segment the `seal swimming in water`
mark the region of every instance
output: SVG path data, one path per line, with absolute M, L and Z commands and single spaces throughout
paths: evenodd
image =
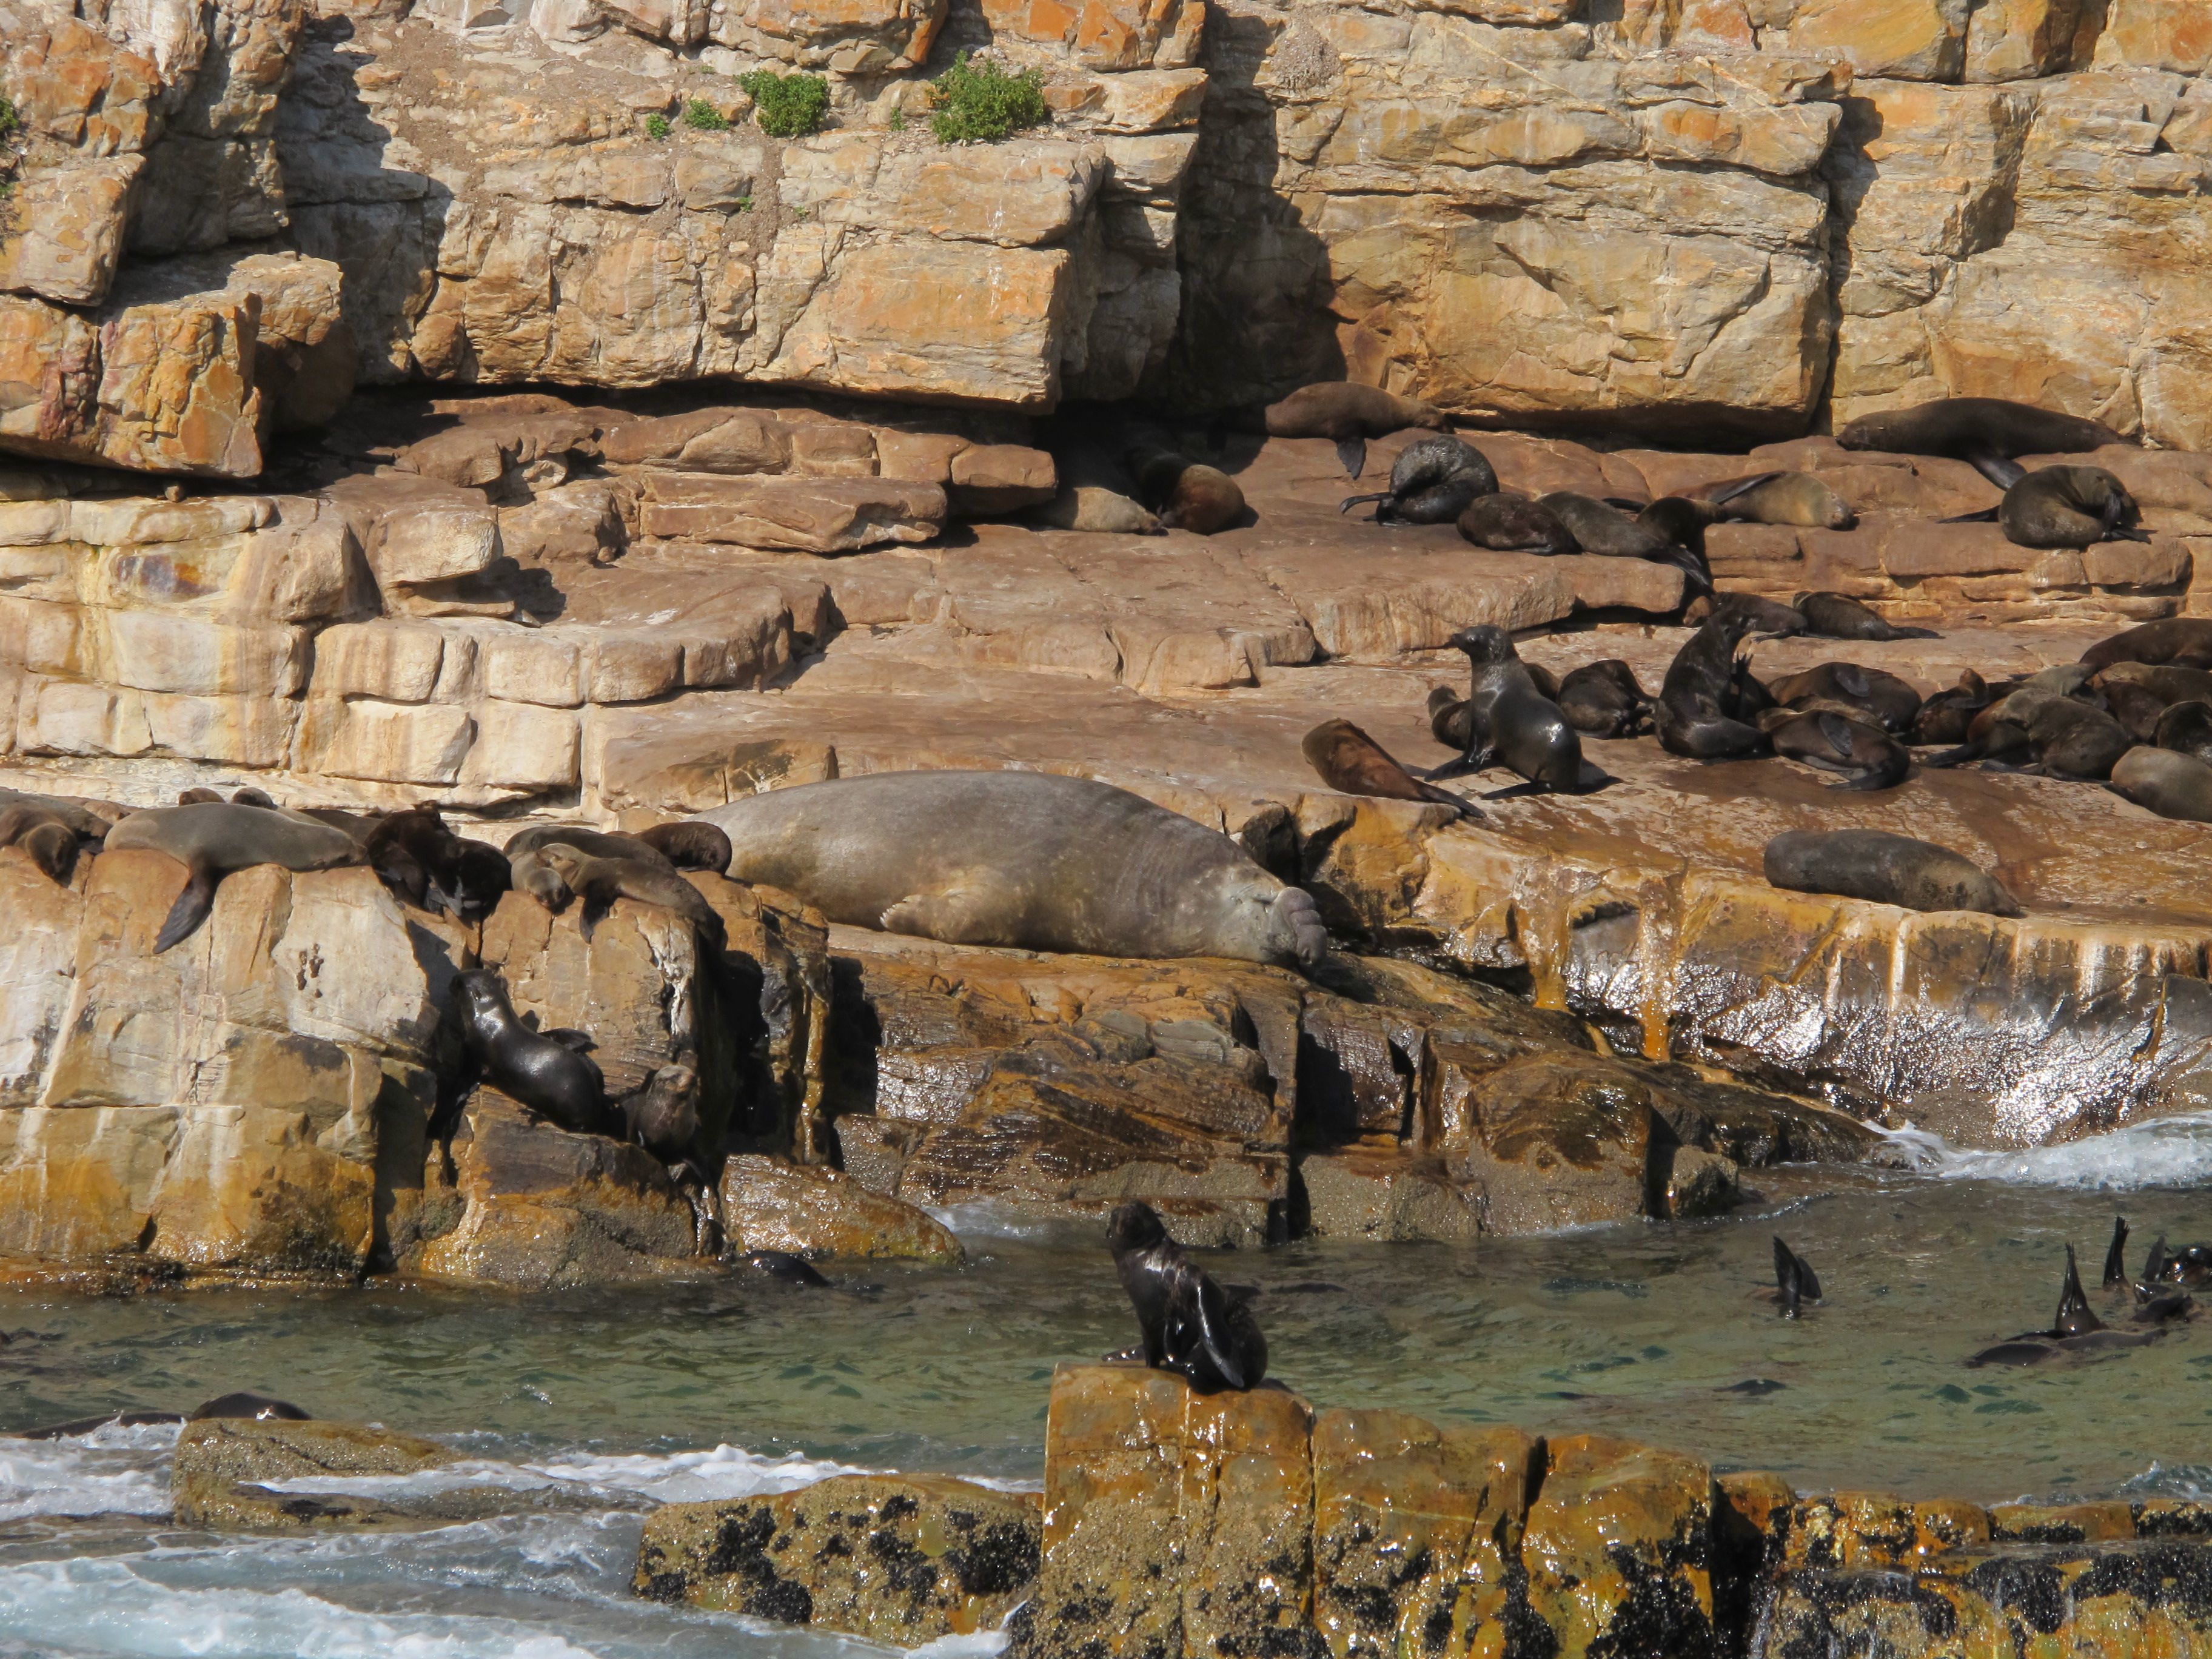
M 2190 756 L 2212 764 L 2212 703 L 2191 701 L 2172 704 L 2160 713 L 2150 739 L 2157 747 Z
M 461 1028 L 467 1051 L 494 1085 L 532 1112 L 572 1133 L 608 1134 L 618 1132 L 608 1109 L 601 1068 L 574 1041 L 528 1029 L 514 1013 L 504 981 L 493 970 L 478 969 L 456 975 L 454 988 L 461 1000 Z
M 2078 661 L 2093 674 L 2118 662 L 2131 662 L 2149 665 L 2170 664 L 2212 672 L 2212 618 L 2170 617 L 2128 629 L 2091 647 Z
M 1796 594 L 1792 606 L 1805 620 L 1805 632 L 1821 637 L 1869 641 L 1881 641 L 1941 637 L 1934 629 L 1896 627 L 1859 602 L 1839 593 L 1822 591 Z
M 1725 604 L 1709 617 L 1668 666 L 1654 720 L 1662 745 L 1670 753 L 1703 760 L 1745 757 L 1771 753 L 1771 742 L 1765 733 L 1738 718 L 1746 709 L 1735 652 L 1752 624 L 1752 613 Z
M 204 1403 L 190 1413 L 186 1420 L 237 1419 L 260 1421 L 313 1421 L 310 1413 L 289 1401 L 250 1391 L 238 1391 L 216 1397 Z
M 1375 523 L 1437 524 L 1453 521 L 1478 497 L 1498 490 L 1497 476 L 1486 457 L 1458 438 L 1448 435 L 1422 439 L 1408 446 L 1394 462 L 1388 491 L 1346 497 L 1340 507 L 1340 514 L 1359 504 L 1376 503 Z
M 1313 382 L 1262 410 L 1261 425 L 1267 435 L 1289 438 L 1321 437 L 1335 442 L 1339 459 L 1348 476 L 1356 478 L 1364 471 L 1366 441 L 1411 428 L 1449 431 L 1449 419 L 1434 406 L 1354 381 Z
M 1500 762 L 1531 784 L 1560 793 L 1581 792 L 1583 764 L 1579 738 L 1559 706 L 1543 696 L 1503 629 L 1486 624 L 1456 633 L 1447 643 L 1468 655 L 1471 672 L 1468 745 L 1459 758 L 1431 771 L 1431 778 L 1462 775 Z
M 1817 704 L 1838 705 L 1850 718 L 1861 719 L 1893 732 L 1910 729 L 1919 713 L 1923 701 L 1906 682 L 1893 674 L 1846 662 L 1826 662 L 1808 670 L 1774 680 L 1767 689 L 1778 703 L 1801 710 Z
M 773 1250 L 756 1250 L 737 1256 L 732 1265 L 752 1270 L 764 1277 L 784 1285 L 810 1288 L 827 1288 L 830 1282 L 805 1258 L 789 1252 Z
M 270 863 L 299 873 L 362 865 L 365 859 L 351 838 L 342 831 L 294 813 L 219 802 L 150 810 L 130 814 L 109 831 L 105 844 L 109 852 L 139 847 L 162 853 L 185 865 L 189 877 L 157 936 L 154 954 L 162 953 L 196 931 L 211 910 L 217 885 L 228 873 Z
M 1255 1389 L 1265 1378 L 1267 1347 L 1244 1294 L 1224 1290 L 1187 1258 L 1149 1205 L 1132 1201 L 1116 1206 L 1109 1221 L 1108 1239 L 1118 1277 L 1137 1312 L 1142 1342 L 1109 1359 L 1142 1359 L 1149 1367 L 1178 1372 L 1200 1394 Z
M 2073 1247 L 2066 1247 L 2067 1267 L 2061 1300 L 2051 1327 L 2045 1330 L 2023 1334 L 1976 1353 L 1965 1363 L 1975 1368 L 1994 1365 L 2018 1366 L 2037 1364 L 2058 1357 L 2109 1352 L 2143 1346 L 2165 1334 L 2159 1330 L 2130 1333 L 2108 1329 L 2090 1307 L 2081 1285 Z
M 1543 556 L 1570 555 L 1581 550 L 1573 536 L 1555 515 L 1523 494 L 1502 490 L 1477 497 L 1456 519 L 1459 533 L 1472 544 L 1487 550 L 1528 553 Z
M 1770 884 L 1786 890 L 1844 896 L 1925 912 L 1960 910 L 2017 918 L 2026 912 L 1993 878 L 1962 856 L 1933 843 L 1875 830 L 1847 830 L 1832 831 L 1793 830 L 1772 837 L 1763 850 L 1764 874 Z
M 2212 767 L 2194 756 L 2150 744 L 2130 748 L 2111 769 L 2111 787 L 2123 797 L 2167 819 L 2212 823 Z
M 1398 761 L 1355 724 L 1336 718 L 1313 727 L 1302 741 L 1302 753 L 1328 787 L 1346 794 L 1432 803 L 1450 806 L 1456 813 L 1481 817 L 1471 804 L 1432 785 L 1413 778 Z
M 1774 1267 L 1777 1286 L 1775 1297 L 1784 1318 L 1800 1317 L 1804 1303 L 1819 1303 L 1824 1298 L 1820 1283 L 1810 1266 L 1791 1250 L 1784 1240 L 1776 1235 L 1772 1239 Z
M 1581 734 L 1607 738 L 1622 738 L 1634 736 L 1649 728 L 1653 700 L 1643 690 L 1629 665 L 1620 659 L 1609 659 L 1587 663 L 1566 674 L 1553 698 L 1571 725 Z
M 726 831 L 732 843 L 732 879 L 780 887 L 817 906 L 833 921 L 963 943 L 1132 957 L 1217 956 L 1281 964 L 1317 965 L 1327 936 L 1310 895 L 1277 881 L 1229 837 L 1125 791 L 1092 780 L 1035 772 L 927 771 L 865 775 L 753 795 L 700 816 Z
M 1146 440 L 1129 445 L 1123 460 L 1137 481 L 1140 497 L 1155 511 L 1163 529 L 1182 529 L 1207 537 L 1235 523 L 1246 511 L 1245 497 L 1233 477 L 1218 469 L 1194 460 L 1158 441 Z
M 2130 442 L 2105 423 L 2003 399 L 1975 398 L 1936 399 L 1911 408 L 1869 414 L 1847 422 L 1837 434 L 1838 444 L 1846 450 L 1875 450 L 1904 454 L 1943 456 L 1966 461 L 2001 489 L 2008 489 L 2024 474 L 2014 460 L 2021 455 L 2075 453 Z
M 1759 719 L 1778 754 L 1824 769 L 1849 775 L 1846 781 L 1833 785 L 1832 788 L 1872 792 L 1893 787 L 1905 780 L 1911 763 L 1907 751 L 1880 728 L 1827 709 L 1806 714 L 1783 708 L 1767 711 Z
M 1711 504 L 1722 519 L 1775 526 L 1850 530 L 1856 526 L 1856 514 L 1829 486 L 1813 474 L 1784 471 L 1752 475 L 1718 483 L 1697 492 L 1698 497 Z

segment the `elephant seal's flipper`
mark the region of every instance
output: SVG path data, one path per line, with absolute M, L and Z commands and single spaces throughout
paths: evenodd
M 995 896 L 986 889 L 963 884 L 934 892 L 915 894 L 902 899 L 884 910 L 880 925 L 885 932 L 932 939 L 954 944 L 988 944 L 1000 935 L 1006 919 Z

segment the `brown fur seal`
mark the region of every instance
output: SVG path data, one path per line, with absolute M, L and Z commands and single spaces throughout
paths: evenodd
M 1692 606 L 1703 599 L 1707 615 L 1716 596 L 1705 544 L 1705 531 L 1714 520 L 1708 505 L 1680 496 L 1662 497 L 1643 507 L 1637 514 L 1636 523 L 1663 538 L 1664 547 L 1648 556 L 1650 562 L 1670 563 L 1683 570 L 1686 577 L 1685 600 Z
M 1768 640 L 1802 635 L 1809 632 L 1805 617 L 1795 608 L 1760 596 L 1737 592 L 1723 595 L 1714 611 L 1715 617 L 1723 611 L 1743 621 L 1742 636 L 1756 635 Z
M 2155 746 L 2139 746 L 2130 749 L 2112 769 L 2111 784 L 2116 793 L 2165 818 L 2212 823 L 2212 766 L 2191 755 Z
M 2147 685 L 2131 679 L 2105 681 L 2101 676 L 2094 693 L 2102 699 L 2106 708 L 2138 744 L 2152 743 L 2157 723 L 2168 704 Z
M 1573 492 L 1554 492 L 1539 498 L 1537 505 L 1556 517 L 1574 538 L 1582 551 L 1603 556 L 1647 559 L 1663 553 L 1669 544 L 1667 535 L 1605 501 Z
M 20 846 L 45 875 L 59 885 L 68 886 L 81 854 L 79 839 L 73 828 L 59 816 L 40 805 L 19 801 L 0 805 L 0 847 Z
M 1819 592 L 1796 594 L 1792 605 L 1805 619 L 1805 631 L 1815 636 L 1857 641 L 1882 641 L 1942 637 L 1932 629 L 1894 627 L 1864 605 L 1839 593 Z
M 1966 668 L 1954 688 L 1939 692 L 1923 702 L 1913 723 L 1910 740 L 1916 744 L 1955 744 L 1965 741 L 1972 718 L 1995 701 L 1995 696 L 1978 672 Z
M 1628 663 L 1613 658 L 1585 664 L 1567 674 L 1552 696 L 1571 726 L 1581 734 L 1607 738 L 1631 738 L 1649 728 L 1653 700 L 1643 690 Z
M 1483 625 L 1456 633 L 1448 643 L 1468 656 L 1471 671 L 1468 744 L 1459 758 L 1431 771 L 1431 778 L 1462 775 L 1501 763 L 1535 787 L 1564 793 L 1580 793 L 1584 787 L 1584 766 L 1578 737 L 1559 707 L 1540 693 L 1528 665 L 1520 660 L 1509 635 L 1495 625 Z
M 507 842 L 505 851 L 510 865 L 512 886 L 532 896 L 546 909 L 558 913 L 573 895 L 558 872 L 543 858 L 544 849 L 558 842 L 592 857 L 636 860 L 660 865 L 672 876 L 677 868 L 648 843 L 635 836 L 610 834 L 580 826 L 537 825 L 524 829 Z
M 2047 701 L 2063 700 L 2062 694 L 2024 686 L 2012 690 L 1976 713 L 1968 723 L 1964 742 L 1955 748 L 1924 758 L 1923 766 L 1943 769 L 1976 761 L 1988 764 L 2018 767 L 2032 763 L 2035 751 L 2027 731 L 2030 717 Z
M 678 870 L 696 870 L 720 875 L 727 870 L 732 851 L 728 837 L 714 826 L 695 819 L 657 824 L 636 832 L 636 837 L 662 854 Z
M 607 1106 L 600 1067 L 582 1050 L 580 1033 L 540 1033 L 525 1025 L 514 1012 L 503 981 L 491 969 L 476 969 L 459 974 L 453 981 L 464 1041 L 471 1057 L 494 1085 L 532 1112 L 574 1133 L 612 1133 L 617 1129 Z
M 1922 911 L 1972 911 L 2003 916 L 2023 915 L 2021 907 L 1992 877 L 1959 854 L 1932 843 L 1875 830 L 1849 830 L 1832 831 L 1796 830 L 1778 835 L 1767 843 L 1763 856 L 1765 880 L 1778 888 L 1849 897 Z
M 1907 409 L 1875 413 L 1850 421 L 1837 434 L 1838 444 L 1848 450 L 1877 450 L 1904 454 L 1945 456 L 1968 461 L 2001 489 L 2008 489 L 2022 476 L 2014 459 L 2021 455 L 2085 453 L 2108 445 L 2130 442 L 2104 423 L 2002 399 L 1956 397 L 1936 400 Z
M 1489 550 L 1527 553 L 1547 556 L 1568 555 L 1581 550 L 1571 532 L 1552 513 L 1519 492 L 1500 490 L 1475 499 L 1459 516 L 1456 524 L 1462 536 L 1472 544 Z
M 1481 817 L 1470 804 L 1445 791 L 1413 778 L 1396 759 L 1354 723 L 1334 718 L 1313 727 L 1302 741 L 1302 753 L 1328 787 L 1346 794 L 1440 804 L 1472 817 Z
M 1747 706 L 1746 690 L 1735 658 L 1736 647 L 1751 627 L 1752 613 L 1723 604 L 1679 651 L 1668 669 L 1654 720 L 1662 747 L 1671 753 L 1703 760 L 1747 757 L 1771 753 L 1771 742 L 1765 733 L 1745 723 L 1745 716 L 1755 717 L 1758 709 Z
M 2212 670 L 2212 618 L 2172 617 L 2133 627 L 2100 642 L 2083 653 L 2079 664 L 2093 674 L 2114 664 L 2125 661 L 2153 665 L 2170 664 L 2202 670 Z
M 1309 384 L 1263 410 L 1263 429 L 1271 436 L 1291 438 L 1319 437 L 1333 441 L 1347 475 L 1356 478 L 1365 470 L 1365 441 L 1414 427 L 1447 432 L 1450 426 L 1447 416 L 1435 407 L 1360 383 L 1344 381 Z
M 234 791 L 230 799 L 233 805 L 258 806 L 272 810 L 277 809 L 277 803 L 268 793 L 259 788 L 249 786 Z
M 365 858 L 351 838 L 340 830 L 293 813 L 218 802 L 150 810 L 127 815 L 106 837 L 107 851 L 143 847 L 166 854 L 185 865 L 190 875 L 156 938 L 155 954 L 162 953 L 193 933 L 209 915 L 219 882 L 230 872 L 270 863 L 298 872 L 362 865 Z
M 539 856 L 560 878 L 570 892 L 586 902 L 580 924 L 586 939 L 591 938 L 599 920 L 623 897 L 683 915 L 708 939 L 718 940 L 723 936 L 720 919 L 698 890 L 660 860 L 649 860 L 624 856 L 595 856 L 563 842 L 554 842 L 539 849 Z
M 1824 769 L 1848 775 L 1848 781 L 1832 787 L 1869 792 L 1892 788 L 1905 781 L 1911 767 L 1908 752 L 1878 726 L 1828 710 L 1805 712 L 1778 708 L 1764 712 L 1759 723 L 1771 740 L 1776 754 Z
M 2133 662 L 2117 662 L 2091 676 L 2092 688 L 2108 697 L 2113 685 L 2136 684 L 2151 694 L 2161 708 L 2178 702 L 2194 701 L 2212 702 L 2212 672 L 2172 665 L 2148 665 Z
M 1856 514 L 1826 483 L 1808 473 L 1778 471 L 1717 483 L 1698 493 L 1717 511 L 1722 519 L 1767 525 L 1844 530 L 1856 527 Z
M 960 943 L 1133 957 L 1214 956 L 1282 964 L 1317 965 L 1328 942 L 1311 896 L 1272 877 L 1228 836 L 1121 789 L 1091 780 L 1034 772 L 932 771 L 874 774 L 760 793 L 700 815 L 730 835 L 732 879 L 779 887 L 816 906 L 834 921 Z
M 1394 464 L 1388 491 L 1346 497 L 1340 507 L 1340 514 L 1358 504 L 1376 503 L 1375 523 L 1438 524 L 1454 521 L 1478 497 L 1496 492 L 1498 479 L 1488 461 L 1477 450 L 1454 436 L 1437 436 L 1418 441 L 1403 450 Z
M 1196 462 L 1165 445 L 1147 441 L 1133 444 L 1125 453 L 1125 462 L 1138 483 L 1139 497 L 1158 512 L 1159 525 L 1165 529 L 1182 529 L 1207 537 L 1238 521 L 1247 510 L 1244 497 L 1235 480 L 1218 469 Z
M 1152 535 L 1164 533 L 1159 519 L 1136 501 L 1113 490 L 1095 485 L 1066 486 L 1052 502 L 1032 511 L 1030 520 L 1041 526 L 1085 532 Z
M 2027 731 L 2044 774 L 2056 778 L 2094 781 L 2108 778 L 2115 763 L 2135 744 L 2128 732 L 2110 714 L 2070 697 L 2052 697 L 2039 705 L 2027 720 Z
M 2170 705 L 2161 713 L 2150 740 L 2158 747 L 2189 755 L 2212 764 L 2212 702 L 2191 701 Z
M 228 804 L 222 793 L 210 787 L 201 786 L 185 788 L 179 793 L 176 802 L 179 806 L 207 804 Z
M 1767 689 L 1777 702 L 1799 710 L 1815 701 L 1846 705 L 1844 712 L 1893 732 L 1911 729 L 1922 706 L 1922 699 L 1905 681 L 1893 674 L 1846 662 L 1830 662 L 1771 682 Z
M 1996 515 L 2008 541 L 2031 549 L 2085 549 L 2106 540 L 2150 541 L 2149 534 L 2140 527 L 2140 507 L 2116 476 L 2100 468 L 2075 465 L 2044 467 L 2027 475 L 2008 489 Z

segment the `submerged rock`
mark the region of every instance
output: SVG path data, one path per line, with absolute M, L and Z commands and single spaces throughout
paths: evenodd
M 376 1426 L 340 1422 L 216 1419 L 187 1424 L 179 1440 L 172 1478 L 175 1521 L 182 1526 L 216 1531 L 375 1528 L 402 1524 L 418 1518 L 422 1511 L 377 1498 L 330 1492 L 287 1492 L 270 1489 L 268 1482 L 355 1475 L 375 1477 L 422 1474 L 454 1462 L 457 1454 L 434 1442 Z

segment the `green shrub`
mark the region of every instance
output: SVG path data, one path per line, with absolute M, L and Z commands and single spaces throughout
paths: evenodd
M 20 127 L 20 120 L 15 108 L 11 100 L 4 96 L 0 96 L 0 139 L 4 139 L 13 135 Z
M 670 124 L 665 116 L 658 112 L 648 114 L 645 122 L 645 129 L 649 139 L 660 140 L 667 137 L 671 130 Z
M 1042 96 L 1041 72 L 1032 68 L 1011 76 L 993 62 L 971 63 L 964 52 L 945 72 L 931 84 L 932 129 L 938 140 L 945 143 L 1000 141 L 1015 131 L 1047 122 L 1050 115 Z
M 729 122 L 718 108 L 704 99 L 694 97 L 685 100 L 681 118 L 685 125 L 694 131 L 713 132 L 728 131 Z
M 827 112 L 830 92 L 824 77 L 800 73 L 782 76 L 761 69 L 738 77 L 738 83 L 755 101 L 755 119 L 763 131 L 778 137 L 804 137 L 818 131 Z

